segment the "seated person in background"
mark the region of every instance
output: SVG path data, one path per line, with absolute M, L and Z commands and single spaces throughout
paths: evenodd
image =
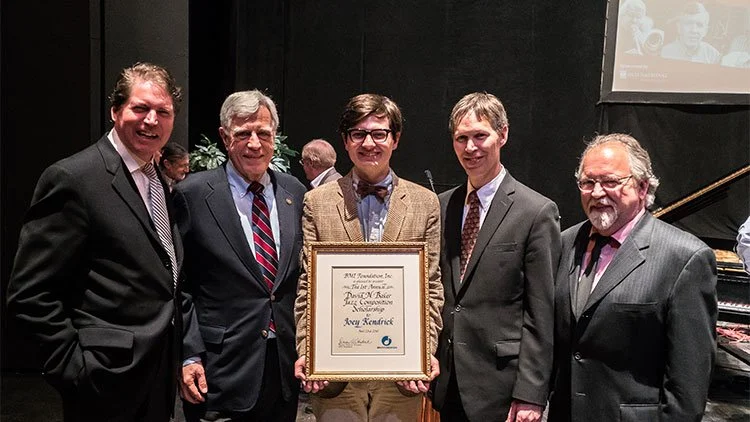
M 181 145 L 174 142 L 169 142 L 161 149 L 161 156 L 159 160 L 159 167 L 171 191 L 175 183 L 185 179 L 190 170 L 189 165 L 189 155 L 187 150 Z
M 718 50 L 702 40 L 708 34 L 709 14 L 703 4 L 696 2 L 688 2 L 684 6 L 679 16 L 672 20 L 677 22 L 677 30 L 678 36 L 676 40 L 663 47 L 661 54 L 663 58 L 701 63 L 714 64 L 718 63 L 720 58 L 720 54 Z

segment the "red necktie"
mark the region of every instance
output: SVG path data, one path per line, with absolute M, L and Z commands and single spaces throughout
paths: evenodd
M 254 194 L 252 208 L 252 227 L 255 250 L 255 257 L 260 267 L 265 282 L 269 290 L 272 292 L 277 271 L 278 261 L 276 249 L 273 234 L 271 227 L 269 211 L 263 196 L 264 186 L 257 182 L 252 182 L 248 189 Z M 272 317 L 269 326 L 272 331 L 275 331 L 275 325 Z
M 460 274 L 460 280 L 463 281 L 464 275 L 469 258 L 471 255 L 477 236 L 480 226 L 479 200 L 475 189 L 469 195 L 469 209 L 465 219 L 461 237 L 461 252 L 460 263 L 461 267 Z

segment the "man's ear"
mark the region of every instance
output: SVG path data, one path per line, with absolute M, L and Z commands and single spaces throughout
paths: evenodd
M 400 138 L 401 132 L 397 132 L 392 135 L 393 137 L 393 143 L 392 150 L 393 150 L 397 149 Z
M 226 148 L 227 147 L 228 149 L 229 145 L 230 139 L 229 135 L 225 130 L 223 127 L 219 127 L 219 133 L 222 140 Z

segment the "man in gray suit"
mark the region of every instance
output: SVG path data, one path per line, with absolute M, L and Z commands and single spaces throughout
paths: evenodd
M 181 391 L 187 420 L 254 420 L 295 421 L 299 384 L 294 377 L 293 364 L 296 359 L 294 318 L 293 311 L 299 273 L 299 257 L 302 244 L 301 217 L 304 186 L 293 176 L 268 170 L 274 151 L 274 139 L 279 121 L 275 103 L 257 90 L 234 93 L 227 98 L 221 108 L 219 132 L 230 157 L 225 166 L 196 174 L 177 185 L 175 202 L 179 227 L 184 239 L 186 259 L 186 282 L 183 295 L 184 347 Z
M 553 303 L 554 272 L 557 267 L 560 251 L 559 213 L 555 203 L 517 181 L 501 163 L 501 150 L 508 139 L 508 120 L 502 103 L 493 95 L 486 93 L 473 93 L 461 98 L 452 111 L 449 127 L 455 153 L 467 176 L 467 182 L 440 195 L 442 223 L 441 270 L 445 296 L 443 312 L 444 329 L 440 336 L 438 354 L 441 374 L 434 384 L 433 403 L 445 421 L 539 421 L 546 402 L 552 368 Z
M 646 209 L 654 202 L 654 194 L 659 182 L 653 173 L 648 153 L 629 135 L 612 134 L 596 137 L 584 151 L 576 175 L 587 220 L 563 232 L 563 251 L 556 279 L 555 304 L 555 374 L 548 421 L 700 421 L 704 410 L 715 353 L 715 327 L 717 312 L 715 256 L 710 248 L 693 236 L 655 218 Z
M 336 161 L 337 155 L 332 145 L 323 139 L 314 139 L 304 145 L 301 154 L 301 164 L 311 188 L 315 188 L 326 183 L 340 179 L 343 176 L 334 168 Z

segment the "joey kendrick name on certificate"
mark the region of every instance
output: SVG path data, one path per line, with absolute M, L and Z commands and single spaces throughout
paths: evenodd
M 368 354 L 376 354 L 399 355 L 404 353 L 404 282 L 403 267 L 333 267 L 332 272 L 332 306 L 333 312 L 331 340 L 333 355 Z

